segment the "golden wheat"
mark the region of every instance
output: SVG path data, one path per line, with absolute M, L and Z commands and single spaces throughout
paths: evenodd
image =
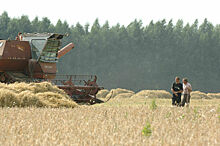
M 142 98 L 138 99 L 118 98 L 114 98 L 107 103 L 90 106 L 81 106 L 78 108 L 9 108 L 0 108 L 0 145 L 73 145 L 96 145 L 132 145 L 187 145 L 220 145 L 220 122 L 218 109 L 220 102 L 220 100 L 208 100 L 202 99 L 196 100 L 192 100 L 190 108 L 170 107 L 171 101 L 167 99 L 156 99 L 157 108 L 152 111 L 149 107 L 153 99 L 146 99 Z M 141 134 L 146 122 L 149 122 L 151 126 L 152 134 L 147 137 Z

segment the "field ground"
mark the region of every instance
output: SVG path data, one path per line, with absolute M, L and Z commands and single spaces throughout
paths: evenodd
M 204 100 L 206 99 L 192 100 L 190 108 L 171 107 L 170 105 L 171 99 L 156 99 L 156 103 L 157 107 L 154 109 L 150 108 L 152 103 L 152 99 L 130 99 L 123 98 L 119 99 L 113 99 L 106 103 L 97 105 L 88 106 L 83 105 L 73 109 L 69 108 L 0 108 L 0 145 L 104 145 L 167 145 L 213 145 L 220 146 L 220 99 Z M 145 126 L 147 129 L 148 136 L 143 135 L 142 131 Z M 146 122 L 148 123 L 148 126 L 146 127 Z

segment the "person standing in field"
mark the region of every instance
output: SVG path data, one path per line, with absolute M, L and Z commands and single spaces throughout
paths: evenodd
M 188 108 L 190 101 L 190 94 L 192 91 L 192 87 L 190 83 L 189 83 L 187 78 L 184 78 L 183 81 L 183 95 L 182 106 L 185 106 L 185 103 Z
M 172 85 L 171 90 L 173 94 L 172 101 L 172 105 L 175 106 L 175 105 L 180 106 L 181 102 L 181 95 L 183 91 L 183 86 L 181 82 L 180 84 L 180 79 L 181 78 L 177 77 L 176 76 L 175 81 Z

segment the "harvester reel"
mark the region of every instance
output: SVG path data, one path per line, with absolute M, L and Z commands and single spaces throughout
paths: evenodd
M 58 75 L 58 78 L 51 81 L 53 82 L 61 89 L 63 89 L 72 99 L 78 103 L 88 103 L 92 105 L 93 104 L 98 103 L 102 103 L 104 102 L 96 98 L 96 95 L 100 89 L 103 89 L 97 85 L 96 80 L 97 82 L 97 78 L 96 76 L 88 75 Z M 82 77 L 87 77 L 87 80 L 83 80 Z M 83 83 L 84 81 L 84 85 Z
M 87 86 L 91 86 L 96 88 L 90 90 L 89 93 L 89 94 L 94 95 L 96 95 L 98 92 L 98 86 L 96 82 L 94 81 L 90 81 L 87 85 Z

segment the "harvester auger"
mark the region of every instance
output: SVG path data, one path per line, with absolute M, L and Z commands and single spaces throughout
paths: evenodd
M 60 49 L 61 44 L 61 40 L 65 35 L 54 33 L 19 33 L 15 40 L 0 40 L 0 82 L 6 83 L 21 82 L 36 82 L 49 81 L 58 86 L 59 88 L 64 90 L 73 100 L 79 103 L 88 103 L 92 104 L 96 103 L 100 103 L 104 102 L 96 98 L 97 92 L 103 88 L 98 86 L 96 82 L 98 78 L 94 75 L 57 75 L 56 73 L 57 71 L 56 64 L 60 58 L 74 48 L 74 44 L 71 43 L 64 47 L 65 48 Z

